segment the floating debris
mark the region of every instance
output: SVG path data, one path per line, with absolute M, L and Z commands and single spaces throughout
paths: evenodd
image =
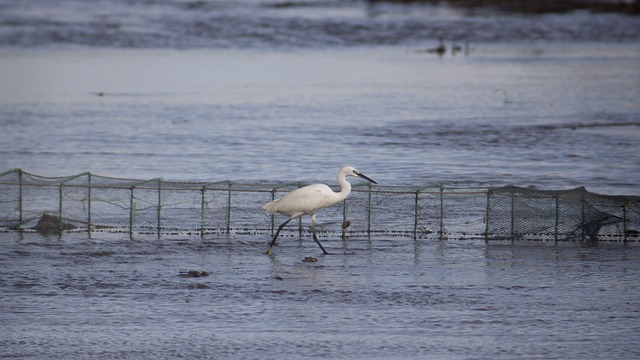
M 316 262 L 318 262 L 318 258 L 312 257 L 313 256 L 308 256 L 303 259 L 303 262 L 311 263 Z
M 206 271 L 191 270 L 187 271 L 184 271 L 179 274 L 180 277 L 190 278 L 194 278 L 205 277 L 209 276 L 209 273 Z

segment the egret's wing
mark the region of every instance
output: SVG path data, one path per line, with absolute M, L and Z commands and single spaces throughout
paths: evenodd
M 329 187 L 323 184 L 313 184 L 295 190 L 287 194 L 283 197 L 269 203 L 265 204 L 264 208 L 271 213 L 278 212 L 292 216 L 295 214 L 308 214 L 317 209 L 325 198 L 333 192 Z

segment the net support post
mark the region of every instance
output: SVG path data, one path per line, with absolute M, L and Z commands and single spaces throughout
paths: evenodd
M 586 238 L 585 229 L 586 209 L 585 202 L 586 202 L 584 193 L 582 193 L 580 198 L 581 200 L 581 219 L 580 223 L 581 241 L 585 242 Z
M 130 189 L 130 206 L 129 227 L 129 231 L 130 239 L 134 240 L 135 216 L 136 209 L 135 206 L 135 193 L 134 195 L 135 188 L 147 183 L 152 183 L 154 182 L 158 184 L 158 189 L 160 189 L 160 183 L 164 180 L 161 178 L 155 178 L 147 180 L 138 182 L 132 185 Z M 157 217 L 161 216 L 160 215 L 160 210 L 158 209 Z M 160 194 L 158 198 L 160 202 Z M 158 228 L 160 225 L 158 222 Z
M 20 168 L 16 168 L 0 173 L 0 178 L 13 173 L 17 173 L 18 179 L 18 196 L 17 200 L 18 202 L 17 206 L 18 214 L 18 228 L 21 228 L 23 221 L 23 170 Z
M 162 199 L 162 195 L 161 197 L 162 191 L 162 184 L 163 180 L 161 179 L 157 179 L 157 186 L 158 196 L 157 201 L 158 199 L 157 206 L 157 234 L 158 240 L 161 236 L 161 217 Z
M 206 185 L 200 189 L 201 193 L 201 219 L 200 235 L 202 239 L 204 237 L 205 229 L 205 201 Z
M 59 235 L 61 238 L 63 231 L 63 203 L 64 189 L 65 183 L 69 181 L 83 176 L 90 175 L 90 173 L 86 172 L 84 172 L 79 174 L 71 176 L 60 182 L 59 189 L 59 210 L 58 227 Z
M 490 215 L 489 217 L 490 211 L 490 205 L 491 189 L 489 189 L 488 191 L 487 189 L 486 202 L 485 225 L 485 231 L 484 235 L 485 239 L 485 243 L 488 243 L 489 239 L 489 233 Z
M 22 227 L 23 221 L 24 223 L 23 212 L 23 170 L 21 169 L 17 169 L 19 180 L 19 195 L 18 199 L 19 221 L 19 226 Z
M 414 219 L 413 234 L 414 240 L 417 239 L 417 233 L 419 221 L 419 199 L 420 189 L 416 189 L 415 193 L 414 202 Z
M 62 223 L 63 225 L 63 190 L 64 182 L 62 182 L 59 186 L 59 210 L 58 227 L 59 237 L 63 236 L 62 235 L 63 229 Z
M 559 233 L 559 198 L 558 194 L 554 194 L 555 206 L 555 216 L 554 237 L 554 241 L 556 245 L 558 243 Z
M 92 212 L 91 206 L 92 204 L 91 200 L 92 198 L 92 175 L 89 171 L 89 173 L 87 173 L 88 179 L 87 200 L 87 229 L 88 237 L 91 238 L 92 226 L 92 216 L 91 218 Z
M 440 206 L 439 225 L 439 239 L 441 240 L 445 240 L 444 229 L 444 187 L 441 183 L 439 186 L 440 190 L 440 195 L 439 193 L 440 201 Z
M 129 220 L 129 234 L 130 240 L 134 240 L 133 232 L 134 224 L 135 208 L 134 193 L 135 185 L 132 185 L 130 189 L 130 209 Z
M 515 235 L 515 190 L 513 187 L 511 190 L 511 208 L 510 229 L 510 235 L 512 245 L 514 243 Z

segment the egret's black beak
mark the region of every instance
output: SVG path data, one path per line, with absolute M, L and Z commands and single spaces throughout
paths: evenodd
M 357 176 L 365 179 L 375 184 L 377 184 L 377 182 L 375 181 L 363 174 L 358 172 L 357 175 Z

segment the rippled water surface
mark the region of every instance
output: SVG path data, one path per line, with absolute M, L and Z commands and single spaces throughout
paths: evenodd
M 353 164 L 383 185 L 441 183 L 461 185 L 531 185 L 549 189 L 586 186 L 588 190 L 613 194 L 638 194 L 640 122 L 638 69 L 640 46 L 589 44 L 520 45 L 478 44 L 471 55 L 439 57 L 400 47 L 268 52 L 252 50 L 132 50 L 128 49 L 72 50 L 7 50 L 0 55 L 0 74 L 2 78 L 0 117 L 4 133 L 0 151 L 0 169 L 20 168 L 43 175 L 69 175 L 86 171 L 108 176 L 215 181 L 228 179 L 240 181 L 332 181 L 342 164 Z
M 505 12 L 486 7 L 461 9 L 442 3 L 429 5 L 350 1 L 161 1 L 0 0 L 0 172 L 16 167 L 39 175 L 60 176 L 89 171 L 103 176 L 194 181 L 333 181 L 340 166 L 351 163 L 383 185 L 498 186 L 508 184 L 554 190 L 580 186 L 606 194 L 640 195 L 640 23 L 637 16 L 583 11 L 538 14 Z M 125 234 L 65 234 L 62 238 L 0 232 L 0 358 L 341 358 L 628 359 L 640 357 L 639 255 L 637 246 L 527 243 L 495 243 L 376 237 L 369 239 L 322 239 L 326 247 L 337 255 L 323 256 L 310 238 L 283 237 L 272 258 L 264 254 L 269 239 L 267 235 L 193 238 L 187 236 L 131 241 Z M 207 277 L 182 277 L 189 269 L 209 272 Z M 442 55 L 433 52 L 441 39 L 448 50 Z M 303 261 L 313 255 L 318 262 Z
M 640 22 L 637 16 L 579 11 L 555 14 L 508 13 L 485 8 L 461 9 L 446 5 L 405 5 L 333 0 L 289 2 L 259 1 L 99 1 L 69 0 L 58 2 L 30 0 L 19 2 L 0 1 L 0 124 L 3 136 L 0 146 L 0 169 L 19 168 L 42 175 L 60 176 L 89 171 L 100 175 L 187 180 L 290 181 L 332 181 L 339 166 L 353 164 L 385 185 L 433 183 L 495 186 L 505 184 L 551 188 L 583 187 L 600 193 L 639 194 L 640 86 Z M 447 50 L 441 57 L 431 52 L 442 39 Z
M 240 237 L 178 240 L 129 241 L 43 238 L 34 234 L 20 239 L 5 236 L 0 247 L 0 288 L 3 357 L 58 358 L 206 358 L 210 357 L 263 358 L 546 358 L 578 359 L 591 358 L 629 359 L 640 355 L 636 337 L 640 320 L 638 248 L 621 246 L 581 247 L 574 244 L 555 246 L 540 244 L 504 245 L 462 241 L 414 241 L 410 239 L 324 240 L 328 249 L 338 255 L 322 256 L 311 240 L 284 239 L 272 258 L 264 254 L 266 239 Z M 179 275 L 189 270 L 208 271 L 208 277 L 186 278 Z M 318 262 L 304 262 L 306 256 L 318 256 Z
M 246 0 L 224 1 L 150 0 L 66 0 L 62 1 L 28 0 L 20 1 L 2 0 L 0 43 L 8 45 L 21 46 L 80 45 L 84 46 L 146 48 L 152 47 L 193 48 L 225 47 L 280 48 L 341 46 L 419 43 L 441 37 L 456 40 L 484 41 L 559 40 L 604 41 L 637 40 L 640 29 L 636 16 L 603 13 L 596 16 L 584 11 L 557 14 L 551 13 L 534 15 L 523 13 L 504 13 L 487 7 L 460 9 L 446 3 L 393 5 L 383 1 L 305 0 L 296 1 Z

